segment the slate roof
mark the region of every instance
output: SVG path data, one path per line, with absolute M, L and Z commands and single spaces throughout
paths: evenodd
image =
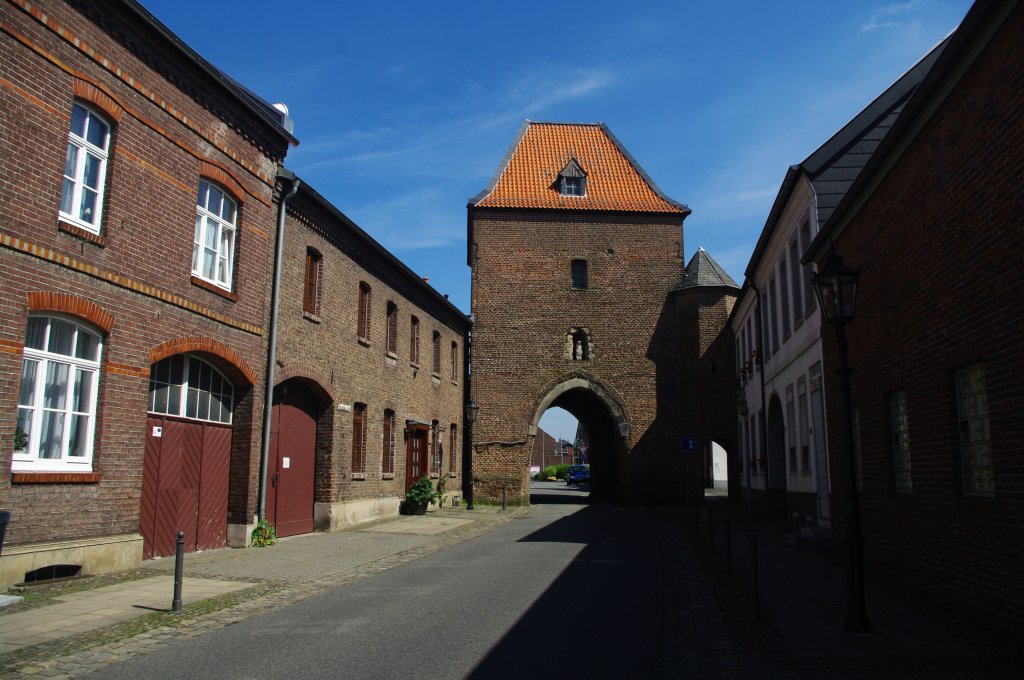
M 901 114 L 906 104 L 945 48 L 949 40 L 947 36 L 871 103 L 802 162 L 789 168 L 746 269 L 746 276 L 752 276 L 800 177 L 805 174 L 814 189 L 818 226 L 825 223 Z
M 1004 0 L 975 0 L 960 24 L 926 59 L 932 59 L 926 72 L 922 73 L 906 105 L 906 111 L 895 123 L 893 132 L 884 139 L 856 179 L 829 213 L 827 221 L 823 221 L 819 232 L 803 255 L 808 262 L 820 259 L 822 252 L 841 230 L 847 216 L 856 212 L 855 206 L 858 200 L 869 191 L 869 185 L 891 155 L 898 153 L 897 148 L 915 124 L 928 118 L 934 111 L 935 102 L 944 100 L 943 90 L 962 76 L 961 69 L 971 62 L 966 60 L 973 46 L 985 44 L 1018 3 Z
M 686 267 L 683 279 L 678 289 L 685 289 L 699 287 L 724 287 L 740 288 L 737 284 L 721 266 L 712 258 L 708 252 L 701 247 L 694 255 Z
M 471 207 L 525 208 L 673 213 L 685 216 L 691 212 L 686 206 L 666 197 L 603 123 L 565 123 L 539 122 L 526 120 L 486 188 L 468 201 Z M 586 196 L 562 196 L 556 182 L 560 172 L 574 158 L 586 174 Z

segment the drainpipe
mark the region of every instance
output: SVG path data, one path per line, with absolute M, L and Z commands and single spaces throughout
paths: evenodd
M 266 519 L 266 496 L 273 401 L 272 397 L 275 378 L 277 333 L 280 301 L 281 276 L 287 203 L 298 192 L 301 182 L 290 170 L 282 169 L 277 176 L 283 181 L 291 184 L 286 194 L 283 189 L 279 205 L 279 214 L 276 238 L 276 251 L 272 282 L 272 294 L 271 313 L 269 323 L 269 346 L 265 380 L 264 411 L 262 433 L 259 490 L 258 517 L 261 521 Z

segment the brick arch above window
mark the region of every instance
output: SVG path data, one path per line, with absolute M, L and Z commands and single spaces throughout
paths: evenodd
M 28 310 L 32 312 L 62 312 L 85 319 L 98 328 L 109 334 L 113 326 L 114 320 L 113 316 L 94 303 L 76 295 L 64 293 L 37 291 L 28 293 Z
M 255 371 L 243 357 L 234 349 L 214 339 L 201 336 L 184 336 L 163 342 L 149 350 L 149 363 L 153 364 L 165 358 L 176 354 L 192 352 L 209 354 L 219 358 L 226 362 L 229 368 L 229 373 L 236 374 L 226 376 L 238 385 L 239 380 L 253 386 L 257 381 L 257 375 Z
M 229 172 L 223 168 L 207 161 L 200 161 L 199 166 L 199 175 L 214 181 L 232 194 L 234 199 L 241 204 L 247 193 L 241 183 Z
M 111 118 L 114 123 L 119 123 L 125 109 L 110 95 L 93 83 L 79 77 L 74 78 L 74 93 L 75 97 L 91 104 Z

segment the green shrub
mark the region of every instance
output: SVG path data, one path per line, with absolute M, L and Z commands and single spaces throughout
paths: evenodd
M 562 465 L 544 467 L 540 472 L 535 475 L 534 479 L 538 481 L 543 481 L 551 477 L 558 479 L 564 479 L 569 466 L 567 463 Z
M 251 533 L 251 543 L 252 547 L 264 547 L 274 545 L 277 541 L 275 528 L 262 518 L 256 525 Z
M 427 475 L 423 475 L 411 485 L 405 500 L 416 504 L 433 502 L 437 496 L 436 492 L 432 483 Z

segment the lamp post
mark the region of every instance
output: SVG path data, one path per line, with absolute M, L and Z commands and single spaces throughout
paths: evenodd
M 847 612 L 844 626 L 845 630 L 854 632 L 871 630 L 865 607 L 863 560 L 863 535 L 857 485 L 857 466 L 854 457 L 854 442 L 852 425 L 850 375 L 845 327 L 854 317 L 857 285 L 859 272 L 844 265 L 839 255 L 832 251 L 822 269 L 813 276 L 815 290 L 825 322 L 835 327 L 838 346 L 840 386 L 847 448 L 848 473 L 847 486 L 847 528 L 848 558 L 847 581 Z
M 473 497 L 473 488 L 474 484 L 473 471 L 473 428 L 478 415 L 479 407 L 477 403 L 471 400 L 465 407 L 465 414 L 467 425 L 465 436 L 467 437 L 469 442 L 467 459 L 464 468 L 464 475 L 466 475 L 465 489 L 465 493 L 467 504 L 467 510 L 474 510 Z

